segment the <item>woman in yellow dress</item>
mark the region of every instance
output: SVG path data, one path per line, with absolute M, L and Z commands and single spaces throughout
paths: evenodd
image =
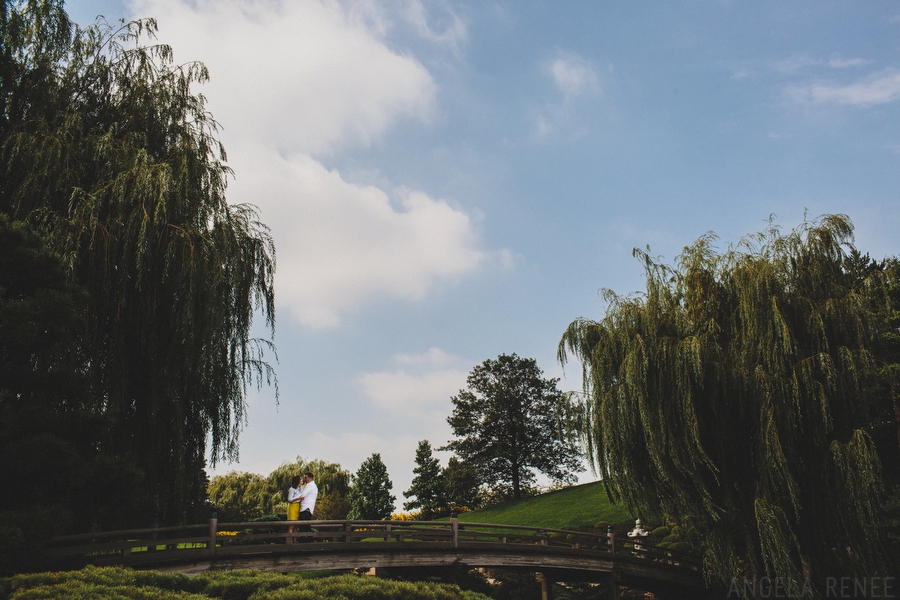
M 299 476 L 293 476 L 287 498 L 288 504 L 288 508 L 287 519 L 289 522 L 298 520 L 300 511 L 301 493 L 300 485 L 302 478 Z M 291 533 L 295 532 L 296 526 L 291 524 L 287 530 Z M 289 543 L 296 540 L 293 538 L 288 538 Z

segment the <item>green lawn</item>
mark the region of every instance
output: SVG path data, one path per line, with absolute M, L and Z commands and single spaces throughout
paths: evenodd
M 624 508 L 610 504 L 601 481 L 571 487 L 529 498 L 493 506 L 459 515 L 459 522 L 487 523 L 577 530 L 585 526 L 590 527 L 601 521 L 615 523 L 634 519 Z

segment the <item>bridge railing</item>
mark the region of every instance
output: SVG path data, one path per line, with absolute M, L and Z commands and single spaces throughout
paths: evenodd
M 410 544 L 414 543 L 460 548 L 490 544 L 511 545 L 532 545 L 566 549 L 580 553 L 603 553 L 618 558 L 650 560 L 698 570 L 701 564 L 697 557 L 681 552 L 603 534 L 546 528 L 464 522 L 452 519 L 448 522 L 422 521 L 338 520 L 218 523 L 217 519 L 210 519 L 208 524 L 90 533 L 55 538 L 48 552 L 62 562 L 106 564 L 124 564 L 183 558 L 199 558 L 221 554 L 231 555 L 260 550 L 260 546 L 292 545 L 291 551 L 303 552 L 328 551 L 336 543 L 344 546 L 377 542 L 389 544 Z M 289 531 L 303 526 L 310 527 L 312 531 Z

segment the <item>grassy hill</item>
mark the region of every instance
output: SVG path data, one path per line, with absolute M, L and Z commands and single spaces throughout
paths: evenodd
M 502 524 L 576 530 L 585 526 L 590 527 L 601 521 L 615 523 L 634 519 L 624 508 L 610 504 L 601 481 L 571 487 L 524 499 L 513 501 L 458 515 L 460 522 Z

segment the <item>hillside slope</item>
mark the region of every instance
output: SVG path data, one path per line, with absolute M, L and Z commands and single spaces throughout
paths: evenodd
M 585 526 L 590 527 L 599 522 L 605 521 L 611 523 L 626 521 L 634 518 L 623 507 L 611 505 L 601 482 L 592 482 L 555 491 L 529 498 L 513 501 L 458 515 L 460 522 L 488 523 L 576 530 Z

